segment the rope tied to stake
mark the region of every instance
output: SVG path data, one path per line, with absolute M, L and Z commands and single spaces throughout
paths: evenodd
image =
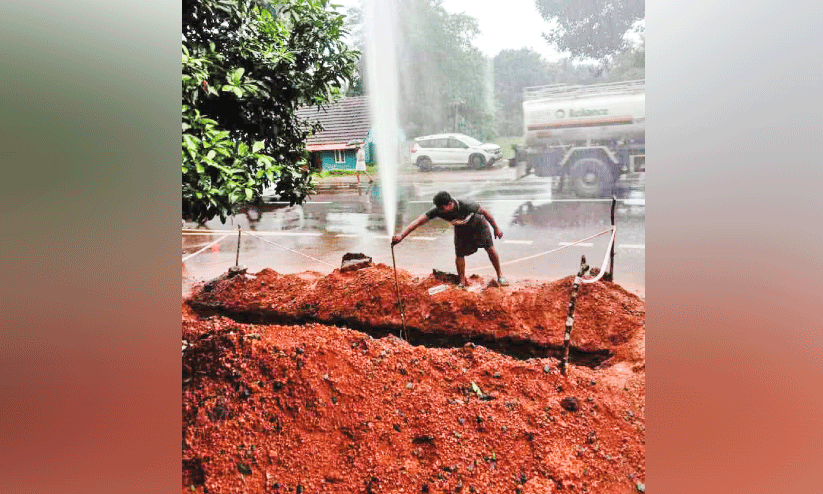
M 322 260 L 289 248 L 279 244 L 275 242 L 270 241 L 257 235 L 251 233 L 247 231 L 246 233 L 251 236 L 257 238 L 262 241 L 279 247 L 289 251 L 321 263 L 329 266 L 336 270 L 337 266 Z

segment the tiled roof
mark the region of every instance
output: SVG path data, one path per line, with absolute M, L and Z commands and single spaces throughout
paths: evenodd
M 319 120 L 323 126 L 324 130 L 307 138 L 306 143 L 307 147 L 325 146 L 335 144 L 341 144 L 340 148 L 346 148 L 349 141 L 354 140 L 365 140 L 372 124 L 369 115 L 368 101 L 365 96 L 345 98 L 325 108 L 311 107 L 302 107 L 296 112 L 299 117 L 315 121 Z

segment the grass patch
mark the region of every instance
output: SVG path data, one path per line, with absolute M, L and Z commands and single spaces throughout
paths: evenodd
M 326 170 L 313 174 L 319 178 L 334 177 L 349 176 L 354 176 L 355 172 L 354 170 Z M 398 170 L 401 174 L 406 173 L 419 172 L 417 166 L 411 163 L 401 163 Z M 379 177 L 379 165 L 367 165 L 367 172 L 375 178 Z
M 489 142 L 496 144 L 500 146 L 502 151 L 502 156 L 504 160 L 507 160 L 514 157 L 514 151 L 511 145 L 516 144 L 522 147 L 523 143 L 523 136 L 499 136 Z
M 314 174 L 320 178 L 332 177 L 347 176 L 355 176 L 355 170 L 323 170 L 322 172 Z M 367 166 L 367 172 L 375 177 L 378 172 L 376 166 Z

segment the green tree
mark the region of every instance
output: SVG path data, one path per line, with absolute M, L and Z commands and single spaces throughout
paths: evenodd
M 509 136 L 523 134 L 523 115 L 522 111 L 523 91 L 525 87 L 555 83 L 555 73 L 552 68 L 538 52 L 525 48 L 516 50 L 502 50 L 493 58 L 494 70 L 495 99 L 498 105 L 499 114 L 497 120 L 499 134 Z
M 201 222 L 219 216 L 223 222 L 240 205 L 258 200 L 263 188 L 273 185 L 280 199 L 294 204 L 302 202 L 313 189 L 310 172 L 305 163 L 305 139 L 309 132 L 320 130 L 316 123 L 301 120 L 295 115 L 299 105 L 327 105 L 339 97 L 339 87 L 351 79 L 358 54 L 344 44 L 343 16 L 330 10 L 328 0 L 282 0 L 274 3 L 261 0 L 183 0 L 182 83 L 182 218 Z
M 640 39 L 637 45 L 633 45 L 616 55 L 608 73 L 608 77 L 609 81 L 637 80 L 645 78 L 645 37 L 641 34 Z
M 406 13 L 399 29 L 402 42 L 398 60 L 401 72 L 400 83 L 401 101 L 409 103 L 402 106 L 400 112 L 408 135 L 420 135 L 448 131 L 458 131 L 486 140 L 494 134 L 494 108 L 489 106 L 491 86 L 487 82 L 489 60 L 471 43 L 479 33 L 478 21 L 467 14 L 450 14 L 442 6 L 440 0 L 399 0 L 400 11 Z
M 355 48 L 360 54 L 357 63 L 357 67 L 347 88 L 345 97 L 364 96 L 364 81 L 366 77 L 366 66 L 364 56 L 364 39 L 363 12 L 360 7 L 350 7 L 346 9 L 345 22 L 345 29 L 350 35 Z
M 552 83 L 573 84 L 578 84 L 582 85 L 593 84 L 600 82 L 604 82 L 603 71 L 603 66 L 598 64 L 579 62 L 574 61 L 571 57 L 566 57 L 551 65 L 551 69 L 553 76 Z
M 498 132 L 503 135 L 523 135 L 523 116 L 522 112 L 523 92 L 525 87 L 553 84 L 592 84 L 605 81 L 601 67 L 591 63 L 574 62 L 569 56 L 550 64 L 538 53 L 527 48 L 516 50 L 502 50 L 494 59 L 495 98 L 498 112 L 497 123 Z
M 461 131 L 484 140 L 494 133 L 494 112 L 490 101 L 491 92 L 489 59 L 473 46 L 473 41 L 479 32 L 477 20 L 467 14 L 450 14 L 442 6 L 441 0 L 396 0 L 396 10 L 402 13 L 397 32 L 399 42 L 398 53 L 400 114 L 401 124 L 408 136 L 416 136 L 447 131 Z M 354 47 L 362 52 L 365 45 L 365 33 L 362 27 L 364 17 L 361 8 L 356 7 L 348 11 L 346 28 L 352 33 Z M 365 64 L 361 62 L 356 79 L 347 94 L 354 95 L 362 94 L 363 82 L 367 80 Z
M 574 59 L 592 58 L 606 65 L 611 57 L 626 46 L 624 36 L 638 20 L 645 19 L 645 0 L 535 0 L 536 7 L 545 20 L 556 23 L 554 28 L 543 36 L 561 52 L 569 52 Z

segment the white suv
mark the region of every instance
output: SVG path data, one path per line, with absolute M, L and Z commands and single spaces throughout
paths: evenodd
M 484 143 L 466 135 L 456 133 L 425 136 L 416 138 L 411 150 L 412 161 L 421 171 L 429 171 L 433 165 L 462 165 L 477 169 L 491 166 L 503 156 L 500 146 L 488 143 Z

